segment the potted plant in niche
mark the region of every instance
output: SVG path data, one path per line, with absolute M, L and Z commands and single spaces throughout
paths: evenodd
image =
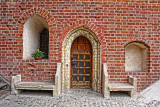
M 32 52 L 32 57 L 33 57 L 37 60 L 43 59 L 41 58 L 44 57 L 44 52 L 43 52 L 38 49 L 37 50 L 37 51 L 33 53 Z

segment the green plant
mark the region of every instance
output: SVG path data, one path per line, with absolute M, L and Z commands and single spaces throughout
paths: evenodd
M 43 52 L 38 49 L 37 50 L 37 51 L 33 53 L 32 52 L 32 57 L 44 57 L 44 52 Z

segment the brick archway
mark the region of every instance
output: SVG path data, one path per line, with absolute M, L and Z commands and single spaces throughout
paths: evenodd
M 55 35 L 57 35 L 53 33 L 55 33 L 56 26 L 56 22 L 54 18 L 49 11 L 43 8 L 40 8 L 36 7 L 38 8 L 34 8 L 24 11 L 26 12 L 20 13 L 22 14 L 18 20 L 17 25 L 16 23 L 16 28 L 17 30 L 15 31 L 15 35 L 19 38 L 18 41 L 20 45 L 19 48 L 21 50 L 20 57 L 21 55 L 21 59 L 23 59 L 23 39 L 24 25 L 28 19 L 35 15 L 39 16 L 43 18 L 44 18 L 44 20 L 48 23 L 49 29 L 48 27 L 49 32 L 49 36 L 50 38 L 54 36 Z M 52 39 L 49 39 L 49 42 L 52 42 Z M 52 51 L 50 49 L 49 49 L 49 51 Z M 52 52 L 50 52 L 48 52 L 50 53 Z
M 23 32 L 23 28 L 25 23 L 30 17 L 34 15 L 38 15 L 44 18 L 47 22 L 49 26 L 49 32 L 51 33 L 55 30 L 56 26 L 55 27 L 56 22 L 52 15 L 51 15 L 49 11 L 42 8 L 33 8 L 31 9 L 30 9 L 22 13 L 22 14 L 18 20 L 19 20 L 17 24 L 17 28 L 18 32 L 16 35 L 16 36 L 20 36 Z
M 101 70 L 100 61 L 101 63 L 100 58 L 101 60 L 100 56 L 100 52 L 101 52 L 100 48 L 100 44 L 98 39 L 96 35 L 90 30 L 84 27 L 79 27 L 69 32 L 65 38 L 62 46 L 62 92 L 68 91 L 70 88 L 70 52 L 72 43 L 77 37 L 82 36 L 86 37 L 91 43 L 93 55 L 93 75 L 92 79 L 93 77 L 92 87 L 93 91 L 100 92 L 101 84 L 101 72 L 100 72 Z

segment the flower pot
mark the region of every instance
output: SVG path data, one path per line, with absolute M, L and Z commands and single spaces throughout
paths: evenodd
M 43 59 L 42 58 L 42 57 L 33 57 L 37 60 Z

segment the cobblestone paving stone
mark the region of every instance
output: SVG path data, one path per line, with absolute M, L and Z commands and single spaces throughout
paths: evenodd
M 151 106 L 140 102 L 134 99 L 133 99 L 126 95 L 121 95 L 115 94 L 117 95 L 112 95 L 110 99 L 105 99 L 102 94 L 94 92 L 90 90 L 86 89 L 72 89 L 66 93 L 61 94 L 60 97 L 55 98 L 57 97 L 41 96 L 22 95 L 10 95 L 0 101 L 0 107 L 157 107 L 155 106 Z

